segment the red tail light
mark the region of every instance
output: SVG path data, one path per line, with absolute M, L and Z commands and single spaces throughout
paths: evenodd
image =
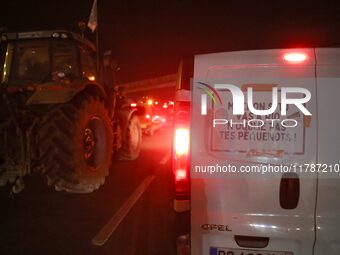
M 189 128 L 186 128 L 180 127 L 175 129 L 174 140 L 174 147 L 175 167 L 174 171 L 175 179 L 175 183 L 178 185 L 183 185 L 178 183 L 180 182 L 187 182 L 190 180 L 188 179 L 189 173 L 188 165 L 189 153 L 189 144 L 190 140 L 189 135 Z
M 174 116 L 173 147 L 173 171 L 175 187 L 175 194 L 178 199 L 185 199 L 189 197 L 190 193 L 190 122 L 189 113 L 190 107 L 188 102 L 181 102 L 176 108 L 176 112 Z
M 292 52 L 290 53 L 285 53 L 283 57 L 284 61 L 291 63 L 302 63 L 308 60 L 308 55 L 302 52 Z
M 173 137 L 172 165 L 175 188 L 175 201 L 177 201 L 174 205 L 176 211 L 184 211 L 189 210 L 190 206 L 188 202 L 190 199 L 190 107 L 191 109 L 190 102 L 191 98 L 190 93 L 191 81 L 194 71 L 194 58 L 190 56 L 182 59 L 178 71 L 178 79 L 176 85 L 176 91 L 175 100 L 173 103 L 169 102 L 174 113 L 173 124 L 174 122 Z M 181 205 L 182 201 L 185 204 L 184 209 Z

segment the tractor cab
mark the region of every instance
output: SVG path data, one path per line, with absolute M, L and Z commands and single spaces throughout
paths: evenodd
M 0 48 L 1 83 L 11 85 L 22 86 L 35 84 L 56 83 L 69 83 L 72 81 L 83 80 L 94 81 L 98 79 L 97 74 L 95 57 L 96 49 L 90 42 L 75 33 L 62 31 L 38 31 L 34 32 L 3 33 L 1 36 Z

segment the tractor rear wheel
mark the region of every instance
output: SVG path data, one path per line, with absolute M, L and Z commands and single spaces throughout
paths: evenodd
M 111 122 L 106 108 L 103 103 L 99 98 L 91 96 L 87 96 L 77 99 L 69 103 L 63 104 L 52 110 L 42 119 L 41 124 L 39 128 L 38 141 L 40 160 L 42 166 L 43 172 L 47 177 L 49 185 L 54 185 L 56 190 L 63 190 L 73 193 L 89 193 L 98 188 L 103 184 L 111 166 L 113 147 L 113 134 Z

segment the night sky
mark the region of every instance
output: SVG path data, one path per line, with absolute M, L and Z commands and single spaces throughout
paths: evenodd
M 332 46 L 340 43 L 340 5 L 335 1 L 324 1 L 317 3 L 310 1 L 227 1 L 169 1 L 141 1 L 137 4 L 133 1 L 98 0 L 100 48 L 102 50 L 112 49 L 121 66 L 121 71 L 118 78 L 120 82 L 132 81 L 176 72 L 179 59 L 182 55 L 236 50 L 290 47 Z M 80 19 L 87 22 L 92 4 L 92 0 L 74 1 L 70 0 L 46 1 L 39 0 L 33 1 L 22 1 L 10 0 L 1 3 L 0 16 L 0 26 L 6 26 L 9 31 L 21 31 L 45 29 L 67 29 L 77 31 L 77 24 Z M 93 35 L 88 31 L 88 38 L 93 39 Z

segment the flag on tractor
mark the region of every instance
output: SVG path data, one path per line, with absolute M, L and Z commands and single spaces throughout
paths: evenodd
M 91 29 L 91 30 L 93 33 L 96 29 L 98 24 L 97 11 L 97 0 L 94 0 L 90 15 L 87 26 Z

